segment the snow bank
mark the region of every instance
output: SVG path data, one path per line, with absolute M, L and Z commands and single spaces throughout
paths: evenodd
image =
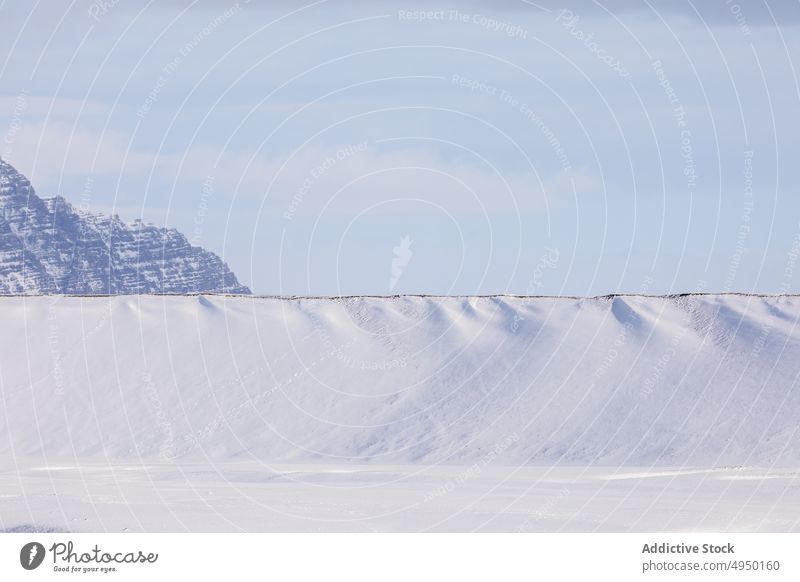
M 553 298 L 270 298 L 213 296 L 17 297 L 0 299 L 0 388 L 4 410 L 0 418 L 0 451 L 5 459 L 131 459 L 254 458 L 272 462 L 387 463 L 674 465 L 797 465 L 800 461 L 799 424 L 800 298 L 702 295 L 673 297 Z

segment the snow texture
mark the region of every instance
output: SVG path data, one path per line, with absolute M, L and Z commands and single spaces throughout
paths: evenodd
M 254 459 L 280 462 L 472 464 L 489 456 L 492 463 L 639 466 L 800 466 L 798 439 L 800 337 L 797 332 L 800 304 L 798 297 L 715 296 L 563 298 L 474 297 L 316 298 L 198 296 L 54 297 L 8 297 L 0 299 L 0 376 L 5 413 L 0 419 L 0 453 L 19 457 L 101 459 Z
M 562 298 L 473 297 L 291 298 L 200 296 L 0 297 L 0 395 L 0 531 L 799 531 L 798 392 L 800 299 L 793 297 L 717 296 Z

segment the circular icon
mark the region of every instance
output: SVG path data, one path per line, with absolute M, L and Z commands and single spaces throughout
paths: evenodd
M 20 562 L 23 568 L 27 570 L 33 570 L 40 566 L 45 557 L 45 549 L 43 545 L 37 542 L 30 542 L 23 546 L 20 552 Z

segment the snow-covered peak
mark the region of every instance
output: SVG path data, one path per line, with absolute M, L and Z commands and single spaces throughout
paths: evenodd
M 201 248 L 190 245 L 186 237 L 174 229 L 161 228 L 138 221 L 126 223 L 118 218 L 78 210 L 62 196 L 40 199 L 27 178 L 5 161 L 0 160 L 0 294 L 126 294 L 220 292 L 238 294 L 249 294 L 250 290 L 239 283 L 235 276 L 218 256 Z

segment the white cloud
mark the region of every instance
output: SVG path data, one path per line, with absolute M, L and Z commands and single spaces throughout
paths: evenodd
M 452 213 L 539 208 L 572 197 L 571 183 L 566 175 L 540 176 L 533 170 L 512 175 L 499 172 L 474 159 L 469 163 L 442 160 L 434 151 L 419 148 L 399 151 L 386 151 L 373 143 L 362 142 L 331 147 L 308 146 L 292 157 L 271 157 L 235 152 L 223 152 L 208 146 L 198 145 L 184 154 L 157 155 L 148 152 L 128 151 L 129 145 L 125 135 L 115 132 L 96 133 L 84 127 L 74 129 L 63 121 L 21 125 L 4 148 L 4 156 L 36 184 L 49 184 L 63 176 L 128 176 L 132 179 L 154 170 L 159 181 L 195 184 L 213 176 L 220 191 L 232 196 L 260 199 L 266 196 L 271 205 L 300 214 L 316 214 L 320 212 L 353 213 L 370 206 L 403 199 L 425 200 L 429 209 L 439 207 Z M 583 174 L 577 174 L 576 187 L 596 187 L 595 181 Z
M 218 190 L 224 190 L 230 197 L 261 198 L 267 196 L 271 206 L 281 208 L 292 215 L 316 214 L 322 212 L 354 213 L 372 206 L 410 198 L 427 201 L 430 210 L 438 206 L 453 213 L 540 208 L 573 200 L 570 177 L 563 174 L 538 176 L 535 170 L 513 174 L 498 172 L 475 159 L 470 163 L 443 160 L 435 152 L 418 148 L 400 151 L 385 151 L 375 144 L 364 142 L 327 148 L 307 147 L 293 157 L 271 158 L 226 152 L 221 155 L 210 148 L 199 147 L 182 156 L 166 156 L 159 159 L 160 170 L 172 180 L 199 182 L 213 175 Z M 583 170 L 572 175 L 577 188 L 596 190 L 599 182 Z
M 62 117 L 66 116 L 73 117 L 79 115 L 106 115 L 110 110 L 108 104 L 95 100 L 88 99 L 86 100 L 58 97 L 35 95 L 31 95 L 23 89 L 17 94 L 10 94 L 0 95 L 0 110 L 6 114 L 17 111 L 24 116 L 47 117 Z
M 152 167 L 157 157 L 151 153 L 128 152 L 128 141 L 124 135 L 116 132 L 98 133 L 84 127 L 73 128 L 71 124 L 56 121 L 31 124 L 24 123 L 19 126 L 12 136 L 7 135 L 2 145 L 3 156 L 31 179 L 34 184 L 49 182 L 60 175 L 116 175 L 128 173 L 139 173 Z

